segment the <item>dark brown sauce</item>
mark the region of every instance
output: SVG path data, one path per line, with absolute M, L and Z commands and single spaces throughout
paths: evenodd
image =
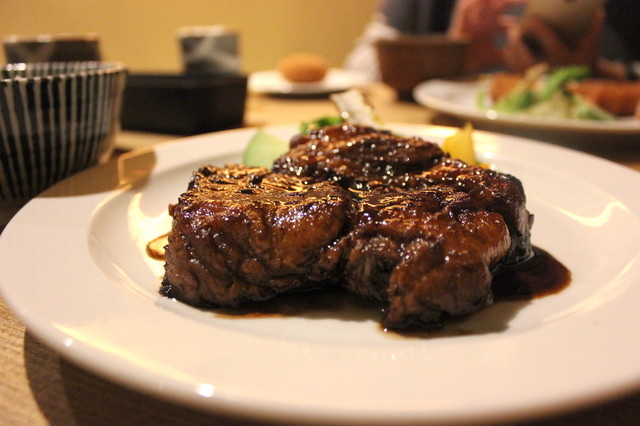
M 545 250 L 534 247 L 534 257 L 525 263 L 512 267 L 503 267 L 494 274 L 492 285 L 494 300 L 493 305 L 481 311 L 465 316 L 447 318 L 442 327 L 427 329 L 419 327 L 402 330 L 394 330 L 390 333 L 385 330 L 387 336 L 405 339 L 409 338 L 418 339 L 474 335 L 500 332 L 509 328 L 509 323 L 519 310 L 526 306 L 531 300 L 559 293 L 570 285 L 571 279 L 571 273 L 565 266 Z
M 381 302 L 363 299 L 338 288 L 327 290 L 291 292 L 263 302 L 256 302 L 236 308 L 213 308 L 209 310 L 219 317 L 232 318 L 298 317 L 313 318 L 337 318 L 354 321 L 379 320 L 382 315 L 384 306 Z M 570 285 L 572 273 L 560 262 L 545 250 L 535 247 L 533 258 L 522 264 L 512 267 L 501 267 L 494 276 L 492 287 L 494 295 L 494 303 L 513 301 L 526 301 L 559 293 Z M 149 242 L 147 249 L 148 255 L 157 260 L 164 260 L 164 247 L 166 243 L 167 235 L 162 235 Z M 407 335 L 414 335 L 410 331 Z M 468 334 L 466 331 L 459 334 Z
M 492 284 L 495 302 L 509 300 L 529 300 L 559 293 L 571 283 L 571 273 L 564 265 L 543 249 L 534 247 L 534 257 L 523 264 L 512 267 L 503 267 L 495 274 Z
M 384 306 L 381 302 L 363 299 L 338 289 L 315 291 L 310 291 L 286 294 L 267 301 L 254 303 L 238 308 L 217 308 L 212 310 L 216 316 L 231 318 L 299 317 L 314 318 L 331 317 L 352 320 L 380 320 Z M 511 301 L 524 301 L 556 294 L 565 289 L 571 282 L 571 273 L 564 265 L 547 252 L 539 248 L 535 248 L 535 255 L 531 260 L 516 267 L 502 268 L 496 275 L 492 284 L 495 303 Z
M 301 317 L 313 319 L 330 318 L 338 318 L 356 321 L 360 320 L 377 319 L 381 315 L 383 304 L 377 301 L 359 297 L 347 292 L 340 288 L 313 290 L 293 292 L 280 295 L 272 299 L 260 302 L 255 302 L 234 308 L 215 308 L 210 310 L 218 317 L 235 318 L 295 317 Z

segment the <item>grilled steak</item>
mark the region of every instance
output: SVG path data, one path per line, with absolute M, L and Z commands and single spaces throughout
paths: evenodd
M 368 126 L 353 124 L 345 124 L 337 126 L 328 126 L 315 129 L 307 133 L 302 133 L 294 136 L 290 141 L 290 147 L 292 148 L 310 141 L 321 141 L 330 142 L 347 139 L 355 136 L 374 133 L 390 135 L 390 131 L 378 129 Z
M 292 140 L 292 150 L 275 161 L 272 170 L 277 173 L 312 177 L 317 180 L 332 180 L 347 188 L 369 190 L 377 186 L 384 186 L 393 178 L 430 169 L 444 154 L 438 145 L 427 142 L 419 138 L 404 138 L 385 131 L 377 131 L 368 127 L 352 125 L 345 125 L 316 130 L 306 137 Z
M 353 216 L 351 232 L 342 240 L 342 249 L 346 259 L 344 284 L 348 291 L 380 300 L 387 305 L 383 321 L 384 327 L 397 329 L 415 325 L 438 326 L 443 316 L 467 314 L 492 303 L 491 270 L 507 252 L 511 242 L 507 227 L 499 214 L 479 210 L 467 194 L 456 192 L 447 187 L 437 187 L 431 189 L 397 193 L 369 194 L 361 199 Z
M 526 208 L 526 196 L 521 182 L 513 176 L 479 167 L 468 166 L 459 160 L 443 157 L 434 167 L 426 171 L 394 178 L 389 185 L 404 188 L 429 188 L 435 185 L 444 185 L 468 194 L 480 208 L 500 214 L 503 218 L 508 227 L 511 238 L 511 246 L 507 254 L 501 259 L 501 263 L 507 265 L 519 264 L 533 256 L 533 252 L 530 239 L 530 232 L 533 221 L 533 217 Z
M 508 255 L 501 263 L 512 264 L 519 263 L 531 257 L 530 230 L 533 218 L 526 208 L 526 197 L 521 183 L 516 177 L 475 166 L 471 166 L 449 157 L 435 144 L 416 137 L 404 138 L 364 126 L 344 125 L 314 131 L 301 141 L 294 138 L 295 144 L 290 151 L 275 161 L 272 171 L 299 176 L 307 176 L 322 180 L 332 180 L 353 191 L 375 192 L 398 191 L 445 186 L 469 194 L 481 208 L 502 215 L 509 229 L 512 241 Z M 342 129 L 344 137 L 339 137 Z
M 386 328 L 399 329 L 415 325 L 436 326 L 447 316 L 467 314 L 492 303 L 491 281 L 493 271 L 501 264 L 513 264 L 527 259 L 532 253 L 529 237 L 532 216 L 526 211 L 524 191 L 519 181 L 513 177 L 463 163 L 446 156 L 437 145 L 418 138 L 405 138 L 363 126 L 346 125 L 326 128 L 292 139 L 290 151 L 275 161 L 271 171 L 240 166 L 204 167 L 195 173 L 188 189 L 171 209 L 173 224 L 166 250 L 166 269 L 162 292 L 192 304 L 234 306 L 247 301 L 268 299 L 286 291 L 338 285 L 355 294 L 379 300 L 386 306 L 382 323 Z
M 313 182 L 292 176 L 272 174 L 265 169 L 230 166 L 226 168 L 203 167 L 194 174 L 187 191 L 170 210 L 173 223 L 165 253 L 166 260 L 163 293 L 192 304 L 235 306 L 247 301 L 265 300 L 283 292 L 327 285 L 334 278 L 331 274 L 337 261 L 331 246 L 335 243 L 344 227 L 352 200 L 342 188 L 328 182 Z

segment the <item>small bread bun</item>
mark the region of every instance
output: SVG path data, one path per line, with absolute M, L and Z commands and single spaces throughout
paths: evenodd
M 296 53 L 282 59 L 277 66 L 278 71 L 282 74 L 285 79 L 292 82 L 303 83 L 318 82 L 324 78 L 329 68 L 328 63 L 325 58 L 317 54 L 309 53 Z

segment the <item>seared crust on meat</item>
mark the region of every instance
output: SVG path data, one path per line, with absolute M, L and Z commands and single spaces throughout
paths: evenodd
M 195 173 L 187 191 L 171 209 L 173 223 L 165 253 L 166 261 L 163 292 L 191 304 L 235 306 L 247 301 L 264 300 L 284 292 L 325 285 L 332 280 L 330 273 L 335 267 L 330 245 L 338 239 L 345 224 L 351 201 L 345 190 L 328 182 L 309 182 L 297 177 L 272 174 L 265 169 L 236 166 L 221 168 L 206 166 Z
M 445 316 L 468 314 L 492 303 L 491 281 L 493 271 L 501 264 L 513 264 L 527 260 L 532 254 L 530 239 L 532 216 L 526 209 L 524 190 L 516 178 L 451 159 L 435 144 L 419 138 L 406 138 L 363 126 L 344 125 L 325 128 L 293 139 L 291 150 L 276 160 L 271 171 L 240 166 L 204 167 L 195 173 L 188 189 L 171 210 L 173 224 L 166 252 L 166 271 L 163 283 L 164 293 L 189 303 L 233 306 L 252 300 L 264 300 L 284 292 L 317 287 L 340 285 L 352 293 L 381 301 L 385 307 L 382 322 L 386 328 L 401 329 L 415 325 L 431 327 L 439 324 Z
M 444 154 L 439 146 L 416 137 L 406 138 L 362 126 L 343 125 L 324 129 L 309 136 L 305 142 L 296 141 L 295 146 L 287 153 L 275 161 L 271 171 L 278 173 L 311 177 L 317 180 L 330 180 L 338 182 L 342 186 L 354 189 L 368 189 L 373 186 L 383 185 L 390 179 L 404 174 L 422 171 L 431 168 Z M 338 136 L 343 128 L 343 137 Z
M 350 291 L 363 296 L 372 297 L 388 304 L 383 320 L 384 327 L 398 329 L 414 325 L 431 326 L 439 324 L 443 315 L 463 315 L 492 303 L 491 270 L 508 251 L 511 241 L 507 226 L 499 214 L 479 210 L 467 194 L 455 191 L 448 187 L 435 187 L 430 189 L 380 194 L 369 194 L 362 198 L 352 219 L 351 231 L 343 240 L 346 261 L 344 286 Z
M 326 128 L 319 133 L 333 137 L 309 137 L 305 143 L 297 143 L 295 147 L 275 161 L 272 170 L 279 173 L 310 177 L 321 180 L 332 180 L 353 191 L 366 191 L 381 192 L 426 189 L 445 186 L 469 194 L 479 207 L 502 215 L 509 229 L 512 241 L 508 255 L 502 262 L 510 264 L 519 263 L 531 257 L 530 230 L 534 217 L 526 210 L 526 196 L 521 182 L 513 176 L 476 166 L 470 166 L 459 160 L 450 158 L 435 144 L 416 137 L 405 138 L 378 131 L 365 126 L 345 125 Z M 338 137 L 340 128 L 345 129 L 345 138 Z

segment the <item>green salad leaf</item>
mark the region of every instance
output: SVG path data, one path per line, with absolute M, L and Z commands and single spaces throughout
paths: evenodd
M 551 97 L 554 93 L 563 91 L 568 83 L 587 79 L 590 75 L 589 67 L 585 66 L 569 66 L 565 67 L 559 68 L 550 73 L 544 85 L 537 95 L 538 102 L 543 101 Z
M 266 132 L 260 127 L 252 137 L 243 153 L 242 160 L 243 164 L 250 167 L 264 167 L 271 168 L 274 160 L 284 153 L 288 151 L 290 143 L 286 140 L 272 134 Z
M 573 93 L 566 88 L 569 83 L 585 80 L 590 77 L 590 69 L 586 66 L 570 66 L 558 68 L 548 73 L 545 66 L 541 64 L 530 69 L 514 89 L 495 104 L 493 108 L 498 112 L 517 113 L 525 113 L 538 116 L 579 119 L 598 120 L 603 121 L 616 119 L 612 115 L 586 100 L 581 96 Z
M 495 106 L 496 111 L 512 113 L 525 110 L 536 103 L 536 97 L 534 91 L 527 89 L 513 92 L 502 98 Z

